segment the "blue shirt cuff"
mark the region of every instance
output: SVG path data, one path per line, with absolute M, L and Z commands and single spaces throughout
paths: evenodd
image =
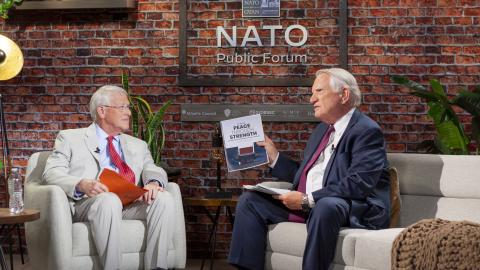
M 84 193 L 79 191 L 76 189 L 75 189 L 74 193 L 74 197 L 75 199 L 79 199 L 83 197 L 85 195 Z

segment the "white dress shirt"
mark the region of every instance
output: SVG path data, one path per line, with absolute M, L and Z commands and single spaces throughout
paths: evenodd
M 306 187 L 306 194 L 308 195 L 310 206 L 314 206 L 315 203 L 312 194 L 312 192 L 319 190 L 323 187 L 323 180 L 327 164 L 335 150 L 335 146 L 337 146 L 345 131 L 350 121 L 352 116 L 355 109 L 353 108 L 333 125 L 335 130 L 331 134 L 325 150 L 321 153 L 319 157 L 307 174 Z
M 323 186 L 323 178 L 325 173 L 326 167 L 334 151 L 336 146 L 342 137 L 349 123 L 354 112 L 355 108 L 353 108 L 333 125 L 335 130 L 330 134 L 330 138 L 324 151 L 320 155 L 317 160 L 307 174 L 306 187 L 306 193 L 308 196 L 310 205 L 312 208 L 315 204 L 312 193 L 313 192 L 322 188 Z M 279 154 L 278 153 L 273 162 L 269 165 L 272 169 L 274 167 L 278 159 Z
M 107 142 L 108 135 L 105 131 L 96 124 L 95 125 L 97 138 L 98 140 L 99 160 L 101 169 L 107 168 L 115 171 L 119 173 L 119 170 L 113 163 L 108 152 L 108 140 Z M 120 144 L 120 140 L 119 135 L 115 136 L 112 142 L 116 151 L 123 160 L 125 160 Z

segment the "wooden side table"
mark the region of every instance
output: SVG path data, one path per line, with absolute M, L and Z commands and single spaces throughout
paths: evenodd
M 210 258 L 210 270 L 214 269 L 213 268 L 214 258 L 216 243 L 216 236 L 221 207 L 226 207 L 230 223 L 233 227 L 234 222 L 234 218 L 232 214 L 231 207 L 235 207 L 238 201 L 238 196 L 234 196 L 231 198 L 206 198 L 203 196 L 198 196 L 196 197 L 190 197 L 184 198 L 184 205 L 191 206 L 202 206 L 202 208 L 214 225 L 209 235 L 208 250 L 211 253 Z M 212 216 L 206 207 L 217 207 L 216 210 L 215 216 Z M 200 270 L 203 270 L 204 264 L 205 264 L 206 256 L 203 257 Z M 213 237 L 213 242 L 211 241 Z
M 0 244 L 1 246 L 5 240 L 10 239 L 10 235 L 13 230 L 18 229 L 20 224 L 27 222 L 36 220 L 40 218 L 40 213 L 38 210 L 28 209 L 24 209 L 23 213 L 17 214 L 11 214 L 9 208 L 0 208 L 0 221 L 1 227 L 0 232 L 4 237 Z M 0 248 L 0 262 L 3 270 L 8 270 L 6 263 L 3 251 L 0 245 Z M 13 261 L 11 258 L 11 269 L 13 269 Z

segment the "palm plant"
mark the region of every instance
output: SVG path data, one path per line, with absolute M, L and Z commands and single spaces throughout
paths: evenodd
M 430 82 L 431 90 L 428 90 L 423 86 L 402 76 L 393 76 L 392 80 L 411 89 L 411 94 L 425 99 L 429 108 L 428 115 L 433 119 L 437 133 L 434 140 L 424 141 L 421 145 L 426 148 L 428 152 L 432 153 L 455 154 L 469 154 L 469 150 L 468 146 L 471 141 L 476 141 L 476 154 L 478 155 L 479 151 L 480 135 L 480 85 L 473 91 L 461 90 L 457 96 L 449 99 L 443 87 L 437 80 L 433 79 Z M 471 122 L 472 130 L 470 137 L 466 134 L 462 123 L 454 110 L 454 106 L 460 107 L 465 111 L 471 114 L 472 118 Z
M 166 110 L 168 109 L 172 102 L 171 100 L 167 101 L 157 112 L 153 112 L 150 105 L 146 100 L 139 96 L 134 96 L 130 94 L 127 72 L 122 72 L 122 82 L 123 88 L 127 91 L 129 100 L 132 107 L 131 110 L 132 115 L 131 120 L 133 136 L 141 139 L 147 142 L 150 151 L 155 164 L 160 165 L 162 156 L 161 154 L 165 141 L 165 130 L 163 124 L 163 120 Z

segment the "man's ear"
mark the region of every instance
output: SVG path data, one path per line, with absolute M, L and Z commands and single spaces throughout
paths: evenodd
M 351 94 L 348 88 L 343 88 L 342 91 L 341 96 L 340 94 L 341 99 L 341 103 L 343 104 L 347 104 L 349 102 L 350 98 L 350 94 Z
M 105 107 L 101 106 L 99 106 L 99 108 L 98 106 L 96 110 L 97 114 L 97 117 L 100 119 L 104 119 L 105 117 L 105 112 L 106 114 Z

